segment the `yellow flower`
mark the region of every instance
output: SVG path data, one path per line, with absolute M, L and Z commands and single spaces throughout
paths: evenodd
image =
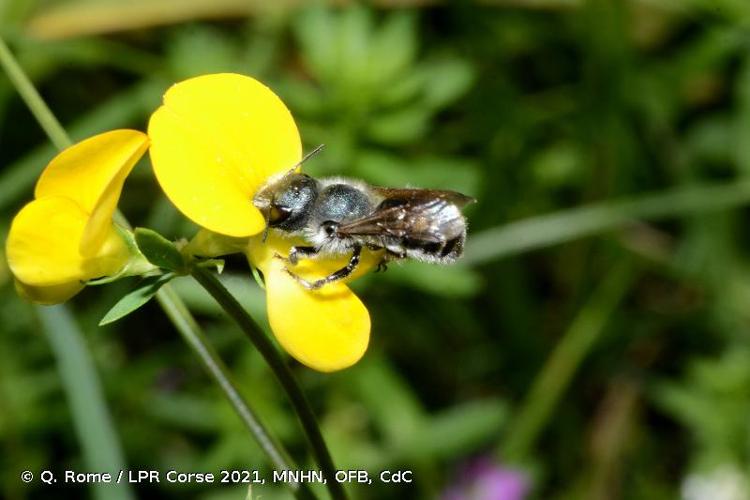
M 152 142 L 150 152 L 155 173 L 162 189 L 179 210 L 199 225 L 220 234 L 238 237 L 251 236 L 262 231 L 265 224 L 262 214 L 252 203 L 254 193 L 271 175 L 288 170 L 301 159 L 301 143 L 295 122 L 286 107 L 272 91 L 254 79 L 237 74 L 211 74 L 190 79 L 172 86 L 164 96 L 163 104 L 151 117 L 148 132 Z
M 46 304 L 63 302 L 79 292 L 87 280 L 117 274 L 130 260 L 130 250 L 112 219 L 126 177 L 147 148 L 149 140 L 145 134 L 132 130 L 116 130 L 92 137 L 64 150 L 50 162 L 37 182 L 34 200 L 23 207 L 13 220 L 6 244 L 7 259 L 19 293 L 33 301 Z
M 301 142 L 295 122 L 283 102 L 269 89 L 255 79 L 237 74 L 211 74 L 187 80 L 172 86 L 164 96 L 164 103 L 152 116 L 149 124 L 150 150 L 154 171 L 164 191 L 177 208 L 197 224 L 219 235 L 245 238 L 257 235 L 265 229 L 264 217 L 253 204 L 255 193 L 274 175 L 289 171 L 300 161 L 302 153 Z M 278 342 L 297 360 L 319 371 L 333 371 L 353 365 L 364 354 L 369 340 L 370 320 L 367 309 L 344 283 L 331 284 L 318 291 L 305 290 L 285 272 L 283 260 L 273 258 L 274 254 L 288 255 L 292 241 L 271 234 L 265 243 L 258 237 L 250 238 L 246 253 L 250 262 L 264 273 L 269 322 Z M 343 259 L 303 261 L 293 270 L 304 277 L 321 277 L 342 266 Z M 205 254 L 218 255 L 223 249 L 203 231 L 193 244 Z M 374 265 L 374 256 L 364 256 L 360 274 Z
M 366 307 L 344 282 L 340 281 L 329 284 L 317 291 L 310 291 L 304 288 L 284 270 L 286 263 L 274 255 L 288 255 L 292 245 L 305 243 L 271 234 L 264 245 L 260 236 L 251 239 L 246 253 L 251 264 L 263 271 L 268 303 L 267 304 L 269 323 L 279 343 L 295 358 L 306 365 L 321 371 L 333 371 L 350 366 L 358 361 L 366 350 L 369 342 L 370 320 Z M 294 273 L 310 282 L 324 277 L 341 268 L 348 262 L 348 255 L 333 259 L 317 260 L 302 259 L 293 269 Z M 358 278 L 378 263 L 379 255 L 372 252 L 364 252 L 357 270 L 344 281 Z

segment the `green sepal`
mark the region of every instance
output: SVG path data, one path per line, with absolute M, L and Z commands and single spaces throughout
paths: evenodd
M 94 286 L 108 284 L 123 278 L 133 276 L 140 276 L 152 274 L 159 269 L 148 261 L 145 256 L 141 253 L 135 240 L 133 232 L 119 225 L 115 225 L 115 228 L 127 247 L 130 255 L 130 259 L 122 269 L 113 275 L 90 280 L 81 283 L 87 286 Z
M 211 258 L 213 259 L 200 260 L 196 265 L 197 267 L 210 268 L 214 268 L 219 275 L 223 272 L 225 265 L 225 261 L 222 259 Z
M 263 278 L 260 273 L 259 269 L 251 264 L 250 266 L 252 275 L 254 279 L 258 285 L 261 289 L 265 290 L 265 283 Z
M 193 238 L 182 250 L 184 254 L 191 256 L 207 258 L 246 252 L 249 237 L 232 237 L 212 232 L 206 229 L 200 229 Z
M 120 319 L 136 310 L 145 304 L 157 293 L 160 288 L 174 277 L 174 273 L 168 273 L 163 275 L 146 277 L 139 284 L 135 289 L 121 298 L 106 314 L 99 323 L 99 326 L 106 325 Z
M 187 266 L 184 257 L 174 244 L 156 232 L 152 230 L 144 228 L 136 228 L 134 232 L 135 240 L 140 251 L 150 263 L 160 268 L 182 274 L 187 273 Z

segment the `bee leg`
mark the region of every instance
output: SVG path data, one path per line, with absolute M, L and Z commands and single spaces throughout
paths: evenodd
M 341 280 L 351 275 L 359 264 L 362 247 L 360 246 L 355 246 L 349 261 L 346 266 L 321 279 L 311 282 L 304 279 L 293 273 L 288 269 L 284 270 L 305 288 L 309 290 L 317 290 L 327 284 Z
M 296 265 L 299 261 L 300 257 L 308 258 L 312 258 L 318 254 L 320 250 L 312 246 L 293 246 L 290 251 L 288 261 L 291 265 Z
M 299 261 L 300 256 L 307 258 L 313 257 L 319 253 L 319 250 L 314 247 L 310 246 L 292 246 L 288 257 L 284 257 L 284 256 L 278 253 L 274 253 L 274 258 L 290 263 L 292 265 L 296 265 Z
M 405 251 L 397 251 L 386 249 L 384 254 L 382 258 L 378 264 L 375 272 L 383 272 L 387 271 L 389 263 L 395 261 L 405 259 L 407 255 Z

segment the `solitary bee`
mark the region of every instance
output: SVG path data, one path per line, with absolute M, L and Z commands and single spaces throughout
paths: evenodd
M 287 268 L 287 272 L 307 289 L 316 290 L 327 284 L 346 278 L 357 268 L 363 248 L 386 251 L 378 269 L 384 268 L 388 262 L 408 258 L 426 262 L 445 264 L 454 262 L 463 252 L 467 223 L 460 209 L 476 200 L 455 191 L 423 189 L 399 189 L 372 186 L 358 180 L 335 177 L 316 179 L 296 171 L 296 167 L 268 184 L 255 195 L 254 204 L 263 214 L 267 222 L 267 228 L 285 232 L 291 236 L 300 236 L 311 245 L 293 247 L 286 259 L 290 265 L 295 266 L 301 258 L 351 254 L 346 266 L 321 279 L 310 282 L 296 275 Z M 304 158 L 303 162 L 322 148 L 321 145 Z

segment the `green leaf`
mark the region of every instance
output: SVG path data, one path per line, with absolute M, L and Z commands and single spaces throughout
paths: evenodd
M 174 277 L 174 274 L 169 273 L 163 275 L 148 277 L 143 280 L 136 289 L 126 295 L 115 304 L 99 322 L 99 326 L 107 325 L 133 312 L 145 304 L 157 293 L 160 288 Z
M 340 81 L 349 91 L 358 92 L 369 85 L 369 72 L 370 44 L 372 39 L 373 25 L 373 15 L 371 11 L 361 6 L 356 5 L 340 12 L 337 18 L 337 36 L 335 40 L 338 59 L 337 73 L 328 76 Z
M 389 109 L 398 108 L 416 101 L 420 99 L 425 83 L 425 77 L 422 71 L 414 70 L 405 71 L 394 80 L 378 89 L 377 100 L 378 105 L 383 109 Z
M 186 30 L 177 31 L 172 39 L 168 41 L 167 52 L 167 63 L 178 80 L 206 73 L 228 72 L 235 72 L 243 70 L 239 49 L 226 34 L 217 29 L 195 26 Z
M 367 132 L 370 138 L 381 143 L 390 145 L 397 144 L 403 144 L 415 141 L 424 135 L 427 131 L 430 117 L 428 110 L 416 105 L 387 113 L 382 113 L 371 119 L 367 129 Z
M 288 79 L 278 84 L 275 89 L 284 100 L 295 113 L 299 113 L 308 116 L 312 116 L 325 113 L 326 102 L 319 87 L 308 81 L 300 79 Z
M 185 261 L 182 255 L 173 243 L 154 231 L 146 228 L 136 228 L 134 233 L 136 242 L 139 249 L 149 262 L 161 268 L 173 271 L 180 272 L 184 271 L 185 267 Z
M 424 88 L 424 101 L 427 106 L 433 109 L 437 109 L 446 106 L 466 93 L 473 82 L 475 73 L 473 67 L 465 61 L 458 59 L 445 59 L 426 64 L 423 70 L 426 84 Z
M 338 67 L 338 59 L 337 55 L 338 47 L 336 43 L 336 20 L 333 14 L 328 10 L 319 6 L 315 6 L 308 10 L 304 16 L 298 16 L 294 27 L 296 36 L 299 42 L 305 63 L 311 71 L 320 79 L 324 79 L 328 76 L 336 74 Z
M 54 354 L 59 373 L 59 380 L 65 393 L 71 415 L 71 421 L 81 446 L 82 464 L 91 469 L 101 468 L 107 471 L 117 470 L 125 467 L 125 460 L 120 439 L 103 390 L 102 378 L 98 372 L 93 356 L 87 345 L 87 340 L 69 309 L 62 305 L 49 307 L 34 307 L 43 331 L 48 340 Z M 104 483 L 92 484 L 92 498 L 111 500 L 133 500 L 137 498 L 127 482 L 115 488 L 109 488 L 109 484 Z
M 425 455 L 440 459 L 465 454 L 477 449 L 500 433 L 508 417 L 508 406 L 498 398 L 466 402 L 444 411 L 434 416 L 404 443 L 406 450 L 418 450 Z
M 370 83 L 386 86 L 397 81 L 403 72 L 407 70 L 414 59 L 417 51 L 416 28 L 416 18 L 412 13 L 400 12 L 389 15 L 374 35 L 371 43 L 370 56 L 368 60 L 370 75 Z

